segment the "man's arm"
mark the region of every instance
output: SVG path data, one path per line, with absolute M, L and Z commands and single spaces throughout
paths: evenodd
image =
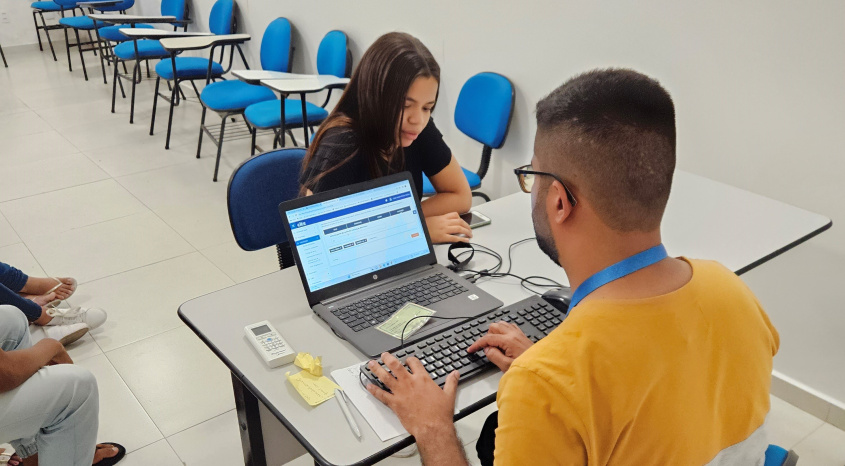
M 0 394 L 9 391 L 21 385 L 40 369 L 52 362 L 61 363 L 71 362 L 65 351 L 64 347 L 57 340 L 45 338 L 29 348 L 15 351 L 0 351 Z

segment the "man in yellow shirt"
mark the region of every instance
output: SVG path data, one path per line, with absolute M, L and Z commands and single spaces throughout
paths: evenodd
M 531 166 L 516 170 L 523 190 L 532 194 L 532 220 L 540 248 L 564 269 L 574 292 L 567 320 L 540 342 L 532 344 L 514 324 L 494 323 L 487 334 L 467 349 L 471 352 L 482 350 L 505 374 L 499 385 L 494 464 L 500 465 L 544 464 L 723 464 L 762 465 L 767 445 L 763 424 L 768 411 L 772 359 L 779 345 L 778 335 L 754 296 L 735 274 L 715 262 L 668 257 L 661 244 L 660 223 L 669 195 L 675 164 L 676 134 L 672 98 L 656 81 L 628 69 L 594 70 L 571 79 L 538 103 L 534 155 Z M 419 362 L 410 357 L 407 372 L 394 357 L 385 353 L 382 358 L 395 377 L 371 362 L 371 369 L 392 393 L 370 384 L 367 390 L 391 408 L 416 440 L 425 465 L 467 464 L 452 422 L 458 374 L 453 372 L 442 390 L 430 380 Z M 493 459 L 478 449 L 483 465 Z

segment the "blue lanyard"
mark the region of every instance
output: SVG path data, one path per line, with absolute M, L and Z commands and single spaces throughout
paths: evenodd
M 585 297 L 597 289 L 615 280 L 619 279 L 662 260 L 668 256 L 666 249 L 662 244 L 660 244 L 636 254 L 612 265 L 596 273 L 583 282 L 573 293 L 569 307 L 570 311 Z

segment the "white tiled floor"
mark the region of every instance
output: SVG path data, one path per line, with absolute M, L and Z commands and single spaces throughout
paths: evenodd
M 121 442 L 130 452 L 123 465 L 157 464 L 174 465 L 238 464 L 242 459 L 228 371 L 176 316 L 177 306 L 188 299 L 276 270 L 275 251 L 245 252 L 238 248 L 229 230 L 225 201 L 226 181 L 234 167 L 249 155 L 246 141 L 226 142 L 218 183 L 211 183 L 214 146 L 206 139 L 201 160 L 195 158 L 200 109 L 194 102 L 177 108 L 171 150 L 163 150 L 167 108 L 160 109 L 155 137 L 148 136 L 152 87 L 146 81 L 138 89 L 136 124 L 128 124 L 128 102 L 118 98 L 116 115 L 109 112 L 111 87 L 98 80 L 98 60 L 90 59 L 89 82 L 84 81 L 79 70 L 69 74 L 62 53 L 57 64 L 34 46 L 5 49 L 11 67 L 0 72 L 0 258 L 34 275 L 73 275 L 81 284 L 71 303 L 107 309 L 110 321 L 68 349 L 76 362 L 92 371 L 98 379 L 101 397 L 100 439 Z M 774 397 L 769 423 L 770 442 L 798 451 L 803 465 L 845 465 L 845 433 Z M 475 459 L 474 443 L 487 412 L 462 420 L 457 426 L 470 458 Z M 391 458 L 386 464 L 419 464 L 418 456 L 405 460 Z M 293 463 L 311 464 L 304 456 Z

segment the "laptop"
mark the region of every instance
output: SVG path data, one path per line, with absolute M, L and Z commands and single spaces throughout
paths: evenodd
M 411 302 L 436 311 L 435 316 L 472 318 L 504 305 L 500 301 L 437 262 L 413 182 L 408 171 L 282 203 L 278 207 L 310 307 L 340 336 L 371 358 L 400 346 L 402 341 L 375 328 L 407 303 Z M 408 343 L 437 332 L 441 328 L 455 324 L 456 320 L 432 318 L 421 328 L 404 340 Z

